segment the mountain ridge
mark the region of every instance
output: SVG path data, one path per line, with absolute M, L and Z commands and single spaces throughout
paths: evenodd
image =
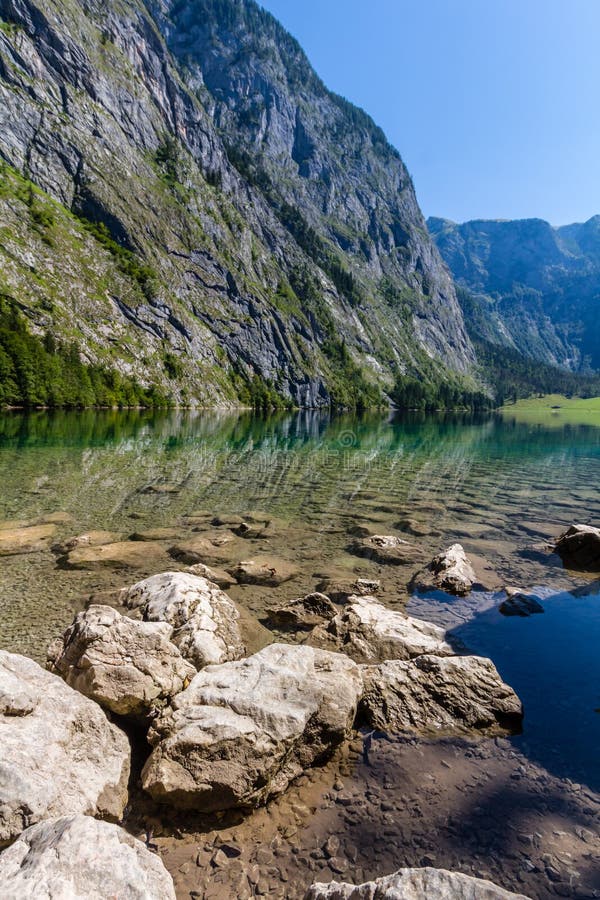
M 326 90 L 295 40 L 252 0 L 201 0 L 192 4 L 111 0 L 0 0 L 0 156 L 16 177 L 5 177 L 1 199 L 7 224 L 0 241 L 0 292 L 17 300 L 34 331 L 77 342 L 85 362 L 110 366 L 143 384 L 158 383 L 178 402 L 234 405 L 257 390 L 300 406 L 369 404 L 390 391 L 397 376 L 408 372 L 420 377 L 459 377 L 474 385 L 475 358 L 451 278 L 431 240 L 402 160 L 367 114 Z M 28 205 L 19 177 L 42 192 Z M 45 223 L 36 221 L 36 208 L 59 203 Z
M 587 373 L 600 369 L 600 328 L 597 312 L 600 301 L 600 216 L 593 216 L 587 222 L 555 227 L 544 220 L 536 218 L 517 220 L 472 220 L 459 224 L 433 216 L 428 219 L 428 227 L 458 286 L 470 295 L 468 302 L 462 304 L 471 333 L 477 337 L 518 350 L 523 355 L 576 372 Z

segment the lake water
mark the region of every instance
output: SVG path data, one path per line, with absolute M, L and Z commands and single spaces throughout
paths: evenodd
M 524 752 L 556 774 L 600 789 L 600 589 L 589 576 L 566 572 L 544 544 L 572 522 L 600 522 L 600 428 L 525 426 L 497 416 L 333 416 L 312 412 L 262 418 L 244 414 L 193 413 L 87 412 L 0 415 L 0 517 L 5 520 L 33 520 L 50 513 L 66 512 L 70 520 L 57 524 L 56 542 L 92 529 L 112 530 L 127 539 L 134 531 L 170 527 L 183 539 L 193 527 L 193 514 L 264 516 L 272 521 L 270 537 L 233 540 L 221 565 L 268 553 L 297 564 L 301 574 L 277 589 L 234 586 L 232 596 L 260 616 L 273 603 L 311 591 L 322 577 L 356 575 L 380 578 L 384 603 L 444 622 L 471 650 L 489 656 L 525 702 L 526 716 L 523 736 L 514 739 Z M 51 549 L 3 557 L 0 572 L 1 647 L 43 660 L 47 644 L 64 629 L 88 596 L 125 585 L 163 568 L 172 539 L 148 541 L 144 564 L 130 571 L 113 567 L 78 572 L 65 569 Z M 409 599 L 406 586 L 414 569 L 379 565 L 346 552 L 351 533 L 358 525 L 380 534 L 396 533 L 422 546 L 429 557 L 456 540 L 469 552 L 485 559 L 504 583 L 539 592 L 546 612 L 527 619 L 503 618 L 496 610 L 501 595 L 476 595 L 466 604 L 454 604 L 441 597 Z

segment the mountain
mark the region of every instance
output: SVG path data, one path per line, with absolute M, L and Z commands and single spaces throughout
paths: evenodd
M 475 358 L 452 281 L 426 228 L 408 172 L 397 152 L 366 114 L 326 89 L 294 39 L 252 0 L 0 0 L 0 293 L 35 333 L 78 348 L 82 361 L 155 386 L 179 400 L 202 404 L 230 404 L 266 395 L 309 406 L 374 402 L 403 372 L 419 377 L 460 377 L 469 385 Z
M 578 372 L 600 369 L 600 215 L 586 222 L 555 228 L 541 219 L 508 221 L 498 220 L 477 220 L 458 224 L 441 218 L 429 218 L 428 228 L 459 286 L 468 293 L 461 293 L 463 309 L 473 335 L 490 342 L 515 348 L 526 356 Z

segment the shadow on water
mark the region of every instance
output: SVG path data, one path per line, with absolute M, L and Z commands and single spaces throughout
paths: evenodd
M 523 734 L 513 739 L 515 746 L 531 759 L 539 763 L 555 775 L 586 783 L 595 790 L 600 789 L 600 645 L 600 590 L 591 594 L 589 588 L 580 596 L 565 592 L 543 597 L 544 613 L 524 618 L 502 616 L 495 608 L 481 611 L 469 622 L 456 626 L 449 631 L 449 636 L 467 646 L 471 652 L 492 658 L 504 680 L 514 688 L 524 704 L 525 716 Z

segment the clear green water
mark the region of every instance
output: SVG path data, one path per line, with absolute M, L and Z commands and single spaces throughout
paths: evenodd
M 94 529 L 106 529 L 128 535 L 137 530 L 171 525 L 189 537 L 185 516 L 200 510 L 215 514 L 263 512 L 273 520 L 271 537 L 257 541 L 238 539 L 232 543 L 230 563 L 267 552 L 298 564 L 300 576 L 277 589 L 235 586 L 231 595 L 259 615 L 272 603 L 313 590 L 321 576 L 357 574 L 381 578 L 384 603 L 404 607 L 411 568 L 382 567 L 348 554 L 349 530 L 359 525 L 381 534 L 397 533 L 421 545 L 429 556 L 458 539 L 470 553 L 485 557 L 505 582 L 527 588 L 542 586 L 548 596 L 545 615 L 526 620 L 504 619 L 493 609 L 475 611 L 455 629 L 474 650 L 491 656 L 525 701 L 527 716 L 523 740 L 535 755 L 562 765 L 576 780 L 600 781 L 597 749 L 600 737 L 600 601 L 597 588 L 585 599 L 563 593 L 586 583 L 586 577 L 566 572 L 542 543 L 573 521 L 600 522 L 600 429 L 589 427 L 544 428 L 495 417 L 414 417 L 395 420 L 377 415 L 333 417 L 313 412 L 262 419 L 251 415 L 117 412 L 0 415 L 0 519 L 31 520 L 45 513 L 68 512 L 73 521 L 58 527 L 56 540 Z M 169 541 L 149 544 L 146 567 L 138 571 L 71 571 L 60 568 L 51 550 L 0 558 L 0 646 L 44 659 L 46 644 L 64 628 L 89 594 L 121 586 L 164 567 Z M 423 534 L 415 538 L 403 532 L 409 518 Z M 437 602 L 435 598 L 428 604 L 433 616 Z

